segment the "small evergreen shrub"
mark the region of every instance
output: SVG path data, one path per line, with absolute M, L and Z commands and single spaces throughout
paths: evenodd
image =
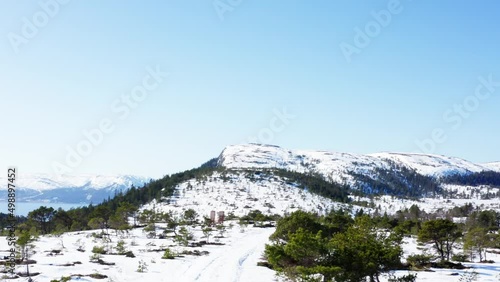
M 432 256 L 428 255 L 420 254 L 416 254 L 418 255 L 410 255 L 407 259 L 408 265 L 409 263 L 412 268 L 416 268 L 418 269 L 426 267 L 430 265 L 432 258 Z
M 469 260 L 468 261 L 468 256 L 464 254 L 456 254 L 452 256 L 452 260 L 454 261 L 461 262 L 468 262 Z
M 54 279 L 49 282 L 66 282 L 71 280 L 71 277 L 69 276 L 64 276 L 62 277 L 58 280 Z
M 105 254 L 107 253 L 104 247 L 105 246 L 94 246 L 92 250 L 92 253 L 97 254 Z
M 142 273 L 148 272 L 147 271 L 147 263 L 145 261 L 141 260 L 140 259 L 139 264 L 137 270 L 137 272 Z
M 397 277 L 397 278 L 393 276 L 388 279 L 388 282 L 415 282 L 417 277 L 417 274 L 409 274 L 401 277 Z
M 169 248 L 167 248 L 164 252 L 163 257 L 162 255 L 162 259 L 175 259 L 175 253 Z

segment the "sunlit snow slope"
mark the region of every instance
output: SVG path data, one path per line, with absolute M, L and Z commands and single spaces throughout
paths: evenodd
M 316 172 L 329 177 L 336 182 L 350 177 L 346 172 L 353 171 L 359 173 L 366 173 L 376 168 L 386 169 L 392 167 L 393 163 L 413 169 L 422 175 L 439 177 L 457 173 L 467 173 L 494 170 L 500 172 L 500 163 L 477 164 L 458 158 L 435 155 L 400 153 L 379 153 L 366 155 L 332 152 L 318 151 L 288 150 L 280 147 L 254 144 L 227 146 L 219 158 L 219 165 L 229 168 L 281 168 L 301 172 Z

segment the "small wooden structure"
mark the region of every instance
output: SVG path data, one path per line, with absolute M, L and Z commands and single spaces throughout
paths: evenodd
M 225 220 L 225 215 L 224 211 L 220 211 L 216 213 L 216 211 L 211 211 L 210 216 L 211 223 L 215 225 L 216 224 L 223 224 Z M 216 217 L 217 214 L 217 219 Z
M 218 219 L 217 223 L 219 224 L 223 224 L 225 219 L 225 215 L 224 211 L 219 211 L 218 214 Z
M 215 211 L 211 211 L 210 216 L 211 223 L 213 224 L 215 223 L 215 219 L 216 213 Z

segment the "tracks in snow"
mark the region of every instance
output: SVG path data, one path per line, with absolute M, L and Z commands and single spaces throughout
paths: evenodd
M 202 282 L 233 282 L 256 281 L 255 272 L 255 268 L 264 271 L 269 278 L 274 275 L 272 271 L 266 272 L 268 270 L 255 266 L 262 254 L 269 237 L 274 230 L 270 229 L 257 230 L 253 229 L 240 234 L 242 236 L 235 236 L 231 242 L 222 247 L 213 247 L 207 257 L 194 258 L 190 266 L 183 272 L 182 277 L 175 277 L 177 281 Z M 169 277 L 170 282 L 173 277 Z

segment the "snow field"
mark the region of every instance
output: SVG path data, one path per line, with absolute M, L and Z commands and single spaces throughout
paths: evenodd
M 38 282 L 44 282 L 75 274 L 83 274 L 100 273 L 109 277 L 101 280 L 86 277 L 74 278 L 70 281 L 86 281 L 90 282 L 101 281 L 129 282 L 133 281 L 228 282 L 238 281 L 245 282 L 259 282 L 286 281 L 282 278 L 278 278 L 272 270 L 255 265 L 261 258 L 266 244 L 270 235 L 275 231 L 272 227 L 267 229 L 248 227 L 243 233 L 238 226 L 228 230 L 225 237 L 220 241 L 226 244 L 221 246 L 207 245 L 201 248 L 172 247 L 175 251 L 188 250 L 201 250 L 208 251 L 209 255 L 201 256 L 187 256 L 170 260 L 161 259 L 163 252 L 151 252 L 151 250 L 173 245 L 173 241 L 169 239 L 148 239 L 142 229 L 134 229 L 122 239 L 126 242 L 126 249 L 134 252 L 136 258 L 114 255 L 103 255 L 103 260 L 107 262 L 113 262 L 117 265 L 107 266 L 90 263 L 91 250 L 94 245 L 102 245 L 101 239 L 92 238 L 91 233 L 100 231 L 90 231 L 66 233 L 62 237 L 46 236 L 41 236 L 35 244 L 36 253 L 31 257 L 38 263 L 30 266 L 30 271 L 43 273 L 33 278 Z M 487 258 L 497 262 L 492 264 L 472 263 L 463 263 L 472 268 L 464 270 L 434 269 L 430 272 L 421 271 L 417 272 L 397 271 L 395 275 L 400 276 L 410 273 L 416 273 L 418 282 L 460 282 L 461 276 L 473 271 L 479 273 L 476 281 L 487 282 L 498 282 L 500 278 L 500 255 L 489 253 Z M 414 254 L 429 252 L 424 249 L 430 246 L 418 246 L 415 238 L 405 238 L 403 246 L 404 252 L 404 257 Z M 6 255 L 7 241 L 0 237 L 0 255 Z M 140 261 L 144 261 L 147 265 L 147 270 L 143 273 L 136 272 Z M 199 228 L 192 229 L 196 239 L 201 239 L 202 234 Z M 111 232 L 112 246 L 122 237 Z M 62 250 L 61 255 L 51 256 L 47 255 L 53 250 Z M 380 282 L 388 282 L 388 275 L 383 275 Z M 76 251 L 82 244 L 85 248 L 85 252 Z M 19 266 L 17 271 L 24 271 L 26 266 Z M 71 266 L 64 266 L 78 261 L 82 263 Z M 26 281 L 24 277 L 10 281 Z
M 30 257 L 38 262 L 30 267 L 30 272 L 41 272 L 34 279 L 38 282 L 46 281 L 76 274 L 86 275 L 96 273 L 107 275 L 107 279 L 100 280 L 87 277 L 75 278 L 71 281 L 114 281 L 118 282 L 139 281 L 255 281 L 274 281 L 274 272 L 266 268 L 257 266 L 269 237 L 275 229 L 252 228 L 245 228 L 244 233 L 238 226 L 227 230 L 224 238 L 220 239 L 224 245 L 219 246 L 211 245 L 195 248 L 175 246 L 173 239 L 148 239 L 143 229 L 133 229 L 128 235 L 116 236 L 114 231 L 110 231 L 112 240 L 109 246 L 114 247 L 119 240 L 125 241 L 125 247 L 137 256 L 133 258 L 128 258 L 122 255 L 102 255 L 102 259 L 106 262 L 112 262 L 116 265 L 107 266 L 89 262 L 93 246 L 107 245 L 100 240 L 90 236 L 94 231 L 76 232 L 66 233 L 60 237 L 48 236 L 41 236 L 35 243 L 35 254 Z M 193 250 L 208 251 L 209 255 L 195 256 L 188 255 L 172 260 L 161 259 L 163 252 L 155 252 L 151 250 L 169 247 L 178 252 L 184 250 L 195 251 Z M 3 237 L 0 241 L 0 255 L 7 255 L 7 242 Z M 136 272 L 140 261 L 147 263 L 147 270 L 142 273 Z M 192 228 L 195 239 L 202 240 L 201 228 Z M 48 256 L 52 250 L 62 250 L 60 255 Z M 27 266 L 17 266 L 16 271 L 25 272 Z M 84 246 L 85 251 L 81 252 L 77 250 L 79 246 Z M 25 281 L 24 277 L 9 281 Z M 62 266 L 76 262 L 82 262 L 71 266 Z

